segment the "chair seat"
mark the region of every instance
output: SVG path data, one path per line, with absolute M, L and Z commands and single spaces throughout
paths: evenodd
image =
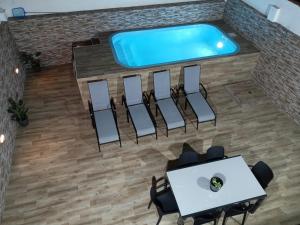
M 185 126 L 185 122 L 176 105 L 172 98 L 169 98 L 165 99 L 159 100 L 158 99 L 157 104 L 166 122 L 168 130 L 169 129 L 171 129 Z
M 132 120 L 133 123 L 136 129 L 138 137 L 143 136 L 150 134 L 154 134 L 155 132 L 155 128 L 150 116 L 144 104 L 138 104 L 136 105 L 128 106 L 128 109 L 130 113 Z
M 213 120 L 215 119 L 215 115 L 211 108 L 208 104 L 205 99 L 200 92 L 196 92 L 196 93 L 189 94 L 186 96 L 198 119 L 198 122 L 203 122 Z
M 157 201 L 158 201 L 160 206 L 164 213 L 171 213 L 178 212 L 178 207 L 174 196 L 170 188 L 168 188 L 161 192 L 157 195 Z
M 98 137 L 100 144 L 108 143 L 111 142 L 119 140 L 119 137 L 117 129 L 112 110 L 110 109 L 106 109 L 108 110 L 95 111 L 94 114 L 97 132 L 98 132 Z

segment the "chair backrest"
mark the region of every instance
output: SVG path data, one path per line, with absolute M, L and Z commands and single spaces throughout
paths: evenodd
M 200 65 L 194 65 L 192 66 L 184 67 L 184 91 L 188 94 L 192 93 L 199 92 L 200 76 Z
M 252 171 L 254 175 L 262 187 L 265 189 L 273 178 L 274 176 L 273 172 L 269 166 L 265 163 L 262 161 L 258 161 L 260 162 L 256 163 L 252 169 Z
M 142 103 L 143 100 L 142 95 L 142 84 L 140 75 L 133 75 L 131 76 L 123 77 L 124 87 L 126 101 L 128 106 Z
M 154 94 L 156 99 L 158 100 L 168 98 L 172 97 L 171 96 L 171 90 L 170 92 L 171 85 L 170 76 L 170 72 L 166 70 L 166 71 L 153 72 L 154 80 Z
M 106 80 L 100 80 L 98 81 L 94 81 L 88 82 L 88 84 L 90 95 L 91 100 L 94 112 L 95 111 L 103 110 L 111 108 L 109 93 L 108 85 L 108 81 Z
M 179 156 L 178 161 L 178 167 L 183 167 L 189 165 L 195 164 L 200 162 L 199 159 L 199 154 L 197 152 L 193 151 L 185 151 Z
M 223 146 L 211 146 L 207 151 L 206 156 L 206 160 L 209 161 L 220 160 L 224 158 L 225 157 L 224 148 Z

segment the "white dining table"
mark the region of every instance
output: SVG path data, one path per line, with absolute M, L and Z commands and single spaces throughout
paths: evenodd
M 265 198 L 266 193 L 257 180 L 244 160 L 242 155 L 212 162 L 175 170 L 166 173 L 178 206 L 181 217 L 185 218 L 197 213 L 203 212 L 207 210 L 228 206 L 232 204 L 256 199 Z M 223 181 L 223 187 L 217 192 L 213 192 L 210 188 L 210 179 L 214 176 L 219 176 Z

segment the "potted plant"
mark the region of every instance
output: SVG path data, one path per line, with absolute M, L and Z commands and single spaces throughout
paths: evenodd
M 210 183 L 210 189 L 215 192 L 219 191 L 221 189 L 223 185 L 223 180 L 220 178 L 215 176 L 211 178 Z
M 26 69 L 32 70 L 33 72 L 37 72 L 41 70 L 40 59 L 41 52 L 31 53 L 24 52 L 20 52 L 20 58 L 24 65 L 25 65 Z
M 12 120 L 16 120 L 18 122 L 20 126 L 24 127 L 28 125 L 29 121 L 28 122 L 28 117 L 27 112 L 28 114 L 28 109 L 23 101 L 23 100 L 16 101 L 11 98 L 9 98 L 8 101 L 10 105 L 8 109 L 8 112 L 12 114 L 11 118 Z

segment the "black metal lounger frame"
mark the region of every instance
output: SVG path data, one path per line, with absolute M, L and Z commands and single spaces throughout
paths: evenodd
M 171 130 L 184 127 L 185 129 L 185 134 L 186 132 L 186 122 L 184 117 L 180 110 L 179 111 L 178 104 L 178 95 L 179 93 L 177 89 L 177 94 L 174 89 L 174 88 L 171 87 L 170 90 L 171 94 L 171 98 L 175 104 L 179 112 L 182 117 L 184 122 L 184 126 L 168 129 L 167 123 L 166 120 L 161 112 L 161 111 L 157 104 L 157 100 L 155 96 L 154 89 L 154 77 L 153 79 L 153 90 L 151 90 L 149 97 L 149 105 L 150 103 L 151 96 L 153 97 L 155 104 L 155 108 L 156 116 L 158 115 L 158 111 L 159 111 L 162 117 L 166 127 L 166 135 L 168 138 L 168 131 Z M 171 77 L 170 70 L 160 70 L 162 71 L 157 71 L 153 72 L 153 77 L 155 73 L 167 71 L 169 71 L 170 77 L 169 75 L 170 81 L 170 85 L 171 83 Z M 160 100 L 162 100 L 161 98 Z
M 99 110 L 95 111 L 93 110 L 93 106 L 90 100 L 88 100 L 88 103 L 90 115 L 92 121 L 92 125 L 95 130 L 96 135 L 98 144 L 99 152 L 101 152 L 100 147 L 100 145 L 109 144 L 109 143 L 118 142 L 120 143 L 120 147 L 122 147 L 121 139 L 119 131 L 117 115 L 116 110 L 116 108 L 113 97 L 110 98 L 111 109 L 113 113 L 113 115 L 117 130 L 118 134 L 119 140 L 112 141 L 104 143 L 101 144 L 99 141 L 99 137 L 96 125 L 95 119 L 94 112 L 102 111 L 104 110 Z M 103 81 L 108 81 L 105 79 L 100 79 L 98 80 L 88 81 L 88 83 Z M 108 90 L 109 92 L 109 88 L 108 86 Z
M 136 137 L 136 141 L 138 145 L 138 139 L 139 137 L 143 137 L 151 135 L 155 133 L 156 137 L 156 139 L 158 138 L 157 135 L 157 125 L 153 115 L 150 109 L 149 104 L 149 100 L 147 96 L 146 92 L 142 92 L 143 103 L 139 103 L 142 104 L 144 104 L 146 108 L 152 122 L 154 126 L 156 132 L 148 134 L 139 136 L 138 137 L 137 130 L 134 123 L 133 122 L 132 117 L 128 108 L 128 107 L 125 95 L 122 95 L 122 105 L 125 105 L 126 111 L 127 122 L 129 123 L 129 117 L 132 122 L 135 131 Z M 125 77 L 126 78 L 127 78 L 139 76 L 141 75 L 128 75 L 130 76 L 124 76 L 123 78 L 123 82 Z M 125 93 L 125 89 L 124 87 L 124 91 Z M 140 104 L 136 104 L 134 105 L 138 105 Z M 130 106 L 132 106 L 131 104 Z M 141 88 L 142 90 L 142 87 Z

